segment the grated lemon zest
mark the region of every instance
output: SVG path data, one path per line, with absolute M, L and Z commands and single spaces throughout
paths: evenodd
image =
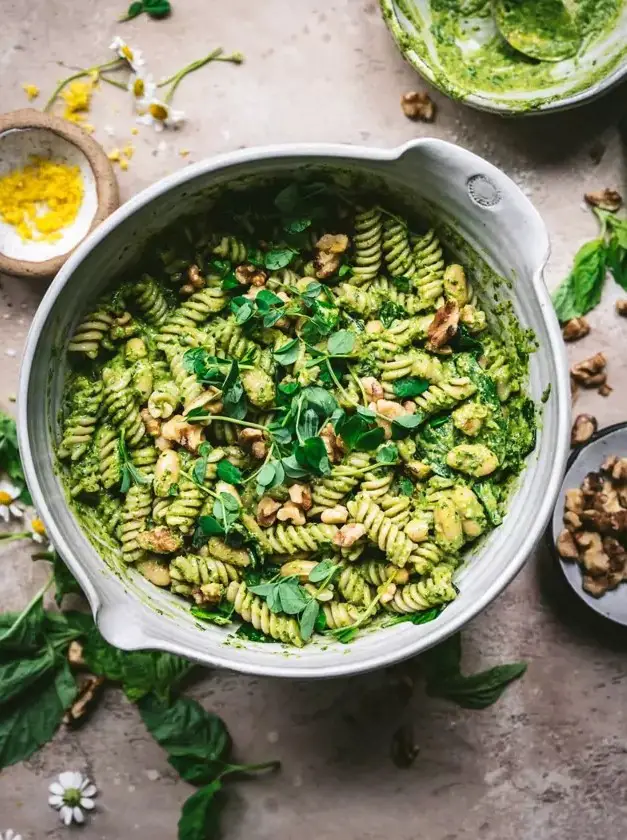
M 15 228 L 21 239 L 54 242 L 61 238 L 60 230 L 74 223 L 82 202 L 84 192 L 83 183 L 79 167 L 34 156 L 31 163 L 20 169 L 10 171 L 0 179 L 0 219 Z

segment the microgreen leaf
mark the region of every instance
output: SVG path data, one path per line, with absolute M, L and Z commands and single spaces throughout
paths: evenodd
M 198 522 L 200 528 L 203 534 L 207 536 L 223 536 L 225 532 L 224 528 L 215 516 L 204 515 L 206 516 L 200 516 Z
M 315 599 L 311 598 L 306 605 L 299 619 L 299 630 L 303 641 L 307 642 L 312 636 L 320 610 L 319 604 Z
M 133 484 L 139 485 L 151 483 L 151 478 L 144 475 L 133 465 L 128 452 L 123 430 L 118 441 L 118 448 L 120 460 L 121 478 L 120 493 L 126 494 Z
M 393 389 L 396 396 L 405 399 L 410 399 L 423 393 L 429 388 L 429 381 L 423 378 L 410 376 L 396 380 L 393 384 Z
M 343 355 L 350 354 L 353 350 L 355 346 L 355 334 L 347 330 L 341 330 L 329 337 L 327 344 L 327 348 L 330 355 Z
M 297 253 L 297 251 L 291 248 L 284 248 L 282 249 L 274 249 L 267 252 L 264 257 L 264 265 L 268 270 L 275 271 L 287 267 Z
M 219 606 L 215 611 L 210 611 L 198 606 L 192 606 L 189 612 L 196 618 L 220 626 L 229 625 L 232 621 L 231 616 L 233 611 L 232 607 L 228 612 L 221 612 Z
M 212 446 L 207 441 L 200 444 L 198 451 L 200 456 L 195 463 L 192 472 L 193 481 L 197 484 L 201 485 L 204 483 L 206 475 L 208 456 L 212 450 Z
M 424 420 L 424 416 L 418 413 L 416 414 L 407 415 L 395 418 L 392 423 L 392 438 L 395 440 L 408 436 L 409 432 L 418 428 Z
M 575 256 L 572 269 L 570 273 L 553 295 L 553 304 L 559 319 L 562 322 L 585 315 L 600 302 L 607 265 L 607 247 L 603 238 L 598 238 L 583 245 Z
M 380 463 L 394 463 L 398 458 L 398 449 L 395 444 L 390 442 L 380 447 L 376 454 L 376 461 Z
M 338 271 L 338 275 L 339 277 L 343 277 L 347 275 L 352 274 L 353 269 L 348 265 L 346 264 L 342 264 L 344 265 L 341 265 Z
M 274 359 L 284 366 L 288 366 L 294 363 L 298 357 L 300 348 L 300 343 L 299 339 L 295 338 L 283 345 L 277 350 L 275 350 L 273 355 Z
M 320 583 L 334 573 L 340 566 L 334 562 L 333 558 L 328 558 L 316 564 L 309 574 L 308 578 L 311 583 Z
M 217 467 L 217 477 L 226 482 L 233 485 L 241 484 L 243 481 L 243 477 L 241 471 L 227 460 L 225 459 L 219 461 Z
M 409 479 L 405 477 L 401 477 L 398 482 L 399 492 L 402 495 L 408 496 L 412 496 L 413 494 L 414 487 L 412 483 Z
M 324 441 L 319 437 L 312 437 L 307 439 L 296 447 L 294 451 L 294 456 L 298 464 L 302 467 L 317 475 L 323 476 L 328 474 L 331 469 L 329 460 Z
M 230 305 L 231 310 L 235 317 L 236 324 L 241 325 L 245 323 L 253 317 L 255 311 L 254 302 L 242 296 L 239 296 L 232 299 Z

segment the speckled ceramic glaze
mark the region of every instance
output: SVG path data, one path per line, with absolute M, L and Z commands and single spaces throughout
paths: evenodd
M 19 435 L 28 484 L 50 536 L 84 589 L 103 636 L 123 649 L 159 648 L 212 665 L 250 673 L 288 677 L 329 677 L 377 668 L 416 654 L 446 638 L 488 605 L 517 574 L 541 535 L 553 508 L 567 455 L 570 417 L 569 384 L 563 342 L 542 276 L 549 249 L 546 227 L 529 201 L 505 174 L 472 153 L 444 141 L 425 139 L 391 150 L 332 145 L 275 146 L 235 152 L 204 161 L 166 178 L 131 199 L 82 243 L 54 280 L 34 318 L 25 351 L 19 393 Z M 477 252 L 508 283 L 500 285 L 501 297 L 511 300 L 521 322 L 535 331 L 540 348 L 531 356 L 531 394 L 537 402 L 550 383 L 550 395 L 543 407 L 537 446 L 511 500 L 507 518 L 475 552 L 456 579 L 461 594 L 434 622 L 420 626 L 404 624 L 364 634 L 348 645 L 323 640 L 297 649 L 233 638 L 231 629 L 198 623 L 190 614 L 187 603 L 149 584 L 133 570 L 103 560 L 67 504 L 54 464 L 53 451 L 58 436 L 57 419 L 66 372 L 65 347 L 80 315 L 96 301 L 115 274 L 135 260 L 148 239 L 186 212 L 206 207 L 218 189 L 252 184 L 292 173 L 301 176 L 324 174 L 376 186 L 388 201 L 400 200 L 434 224 L 451 226 L 457 231 L 452 251 L 465 263 Z M 474 271 L 472 281 L 482 287 L 481 271 Z M 492 293 L 486 278 L 485 296 Z
M 622 9 L 615 23 L 601 36 L 592 40 L 579 55 L 550 64 L 551 84 L 540 88 L 507 86 L 497 91 L 483 89 L 479 83 L 462 85 L 448 73 L 439 60 L 433 31 L 430 0 L 379 0 L 384 19 L 404 57 L 421 75 L 447 95 L 479 109 L 504 114 L 530 114 L 572 108 L 604 93 L 627 76 L 627 3 L 623 3 Z M 466 7 L 469 11 L 466 17 L 461 16 L 463 36 L 456 36 L 455 43 L 460 47 L 463 61 L 472 66 L 474 52 L 478 47 L 497 35 L 496 25 L 491 17 L 476 15 L 477 3 L 467 2 Z M 497 79 L 501 68 L 494 66 L 494 75 Z
M 50 276 L 58 270 L 70 253 L 88 233 L 118 206 L 118 189 L 113 169 L 102 148 L 79 127 L 65 120 L 30 109 L 25 109 L 0 116 L 0 177 L 31 162 L 33 157 L 39 157 L 79 167 L 84 193 L 77 216 L 73 223 L 62 230 L 60 238 L 54 242 L 23 240 L 12 226 L 0 220 L 0 271 L 19 276 Z

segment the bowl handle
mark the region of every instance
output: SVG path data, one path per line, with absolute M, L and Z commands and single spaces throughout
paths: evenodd
M 101 634 L 110 644 L 122 650 L 129 651 L 146 649 L 155 647 L 155 641 L 147 635 L 142 625 L 141 619 L 131 602 L 115 602 L 101 605 L 98 609 L 96 615 L 96 623 Z
M 423 195 L 436 197 L 434 203 L 439 206 L 452 218 L 462 219 L 466 228 L 472 233 L 475 240 L 486 247 L 496 234 L 506 253 L 516 254 L 536 287 L 545 288 L 543 273 L 550 251 L 548 232 L 540 215 L 531 202 L 514 181 L 496 167 L 477 155 L 452 143 L 433 138 L 425 138 L 409 142 L 397 150 L 397 164 L 406 169 L 407 181 L 415 181 L 419 178 Z

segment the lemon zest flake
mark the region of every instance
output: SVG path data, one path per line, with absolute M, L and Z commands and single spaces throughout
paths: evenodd
M 61 231 L 73 223 L 77 216 L 83 199 L 84 189 L 79 167 L 39 157 L 31 157 L 31 163 L 20 169 L 10 171 L 0 178 L 0 219 L 14 228 L 23 240 L 54 242 L 61 238 Z
M 29 101 L 31 101 L 38 97 L 40 90 L 38 86 L 34 84 L 30 83 L 23 83 L 22 87 Z

